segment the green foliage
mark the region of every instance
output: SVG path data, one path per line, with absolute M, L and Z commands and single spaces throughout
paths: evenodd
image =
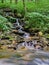
M 39 14 L 41 13 L 34 12 L 26 14 L 26 21 L 27 25 L 25 25 L 29 28 L 37 28 L 43 31 L 45 31 L 49 29 L 49 17 L 45 15 Z
M 10 29 L 12 26 L 13 25 L 9 22 L 8 21 L 6 18 L 0 15 L 0 30 L 4 30 L 5 31 L 10 30 Z
M 33 12 L 33 13 L 29 13 L 29 14 L 28 13 L 26 17 L 27 26 L 26 26 L 27 28 L 40 28 L 40 30 L 44 30 L 44 31 L 47 30 L 49 28 L 49 17 L 48 17 L 49 16 L 49 0 L 38 0 L 38 1 L 36 0 L 36 2 L 34 0 L 31 1 L 25 0 L 26 7 L 28 12 Z M 0 2 L 0 8 L 7 8 L 7 7 L 12 9 L 12 12 L 14 9 L 17 10 L 18 13 L 24 13 L 23 3 L 22 0 L 18 0 L 18 3 L 15 3 L 14 0 L 12 0 L 12 3 L 10 3 L 10 0 L 7 0 L 3 3 Z M 14 21 L 14 19 L 10 17 L 10 18 L 8 18 L 10 21 Z M 6 25 L 6 26 L 4 26 L 4 25 L 0 26 L 0 28 L 4 28 L 5 27 L 7 28 L 6 26 L 8 26 Z M 39 12 L 39 13 L 35 13 L 35 12 Z M 46 15 L 48 15 L 47 17 Z M 46 15 L 43 14 L 46 14 Z M 0 22 L 1 25 L 1 22 Z M 28 20 L 27 20 L 28 19 Z M 3 24 L 3 23 L 2 23 Z M 3 26 L 3 27 L 2 27 Z M 9 28 L 9 27 L 8 27 Z M 3 30 L 4 30 L 4 29 Z
M 11 16 L 9 16 L 5 17 L 9 20 L 8 21 L 12 22 L 10 23 L 15 23 L 16 22 L 16 18 L 15 18 Z
M 31 1 L 25 0 L 26 4 L 27 11 L 30 12 L 35 11 L 44 13 L 42 12 L 48 12 L 49 10 L 49 0 L 37 0 L 37 4 L 35 1 L 34 3 L 34 0 Z M 23 13 L 24 12 L 23 8 L 24 10 L 23 6 L 23 4 L 22 0 L 18 0 L 18 1 L 17 5 L 14 1 L 14 0 L 13 1 L 13 3 L 10 3 L 10 0 L 7 0 L 3 3 L 0 2 L 0 8 L 10 7 L 13 11 L 15 8 L 18 12 Z

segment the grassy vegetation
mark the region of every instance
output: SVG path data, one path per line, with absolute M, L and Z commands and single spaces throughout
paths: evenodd
M 26 5 L 26 8 L 28 13 L 29 12 L 29 15 L 28 14 L 26 14 L 26 18 L 28 18 L 28 20 L 26 19 L 27 20 L 27 27 L 30 27 L 30 28 L 40 28 L 40 30 L 44 30 L 44 31 L 47 30 L 49 28 L 49 0 L 28 1 L 28 0 L 27 1 L 25 0 L 25 5 Z M 12 3 L 10 3 L 10 0 L 7 0 L 3 3 L 0 2 L 0 8 L 11 8 L 12 9 L 12 11 L 15 9 L 17 10 L 17 13 L 21 13 L 22 14 L 24 13 L 23 3 L 22 0 L 18 0 L 18 3 L 15 3 L 13 0 Z M 3 27 L 4 27 L 4 24 Z M 34 13 L 34 12 L 36 12 Z M 35 14 L 35 13 L 37 13 Z M 8 28 L 6 27 L 6 28 Z M 33 13 L 33 14 L 32 14 Z M 35 23 L 34 23 L 35 22 Z
M 44 31 L 48 30 L 49 28 L 49 17 L 45 15 L 35 12 L 31 12 L 33 13 L 28 13 L 26 16 L 26 23 L 27 23 L 26 27 L 29 28 L 35 28 L 36 30 L 36 28 L 43 32 Z
M 8 20 L 4 17 L 0 15 L 0 30 L 6 31 L 11 29 L 12 25 L 9 21 L 8 23 Z
M 38 12 L 48 12 L 49 10 L 49 1 L 47 0 L 38 0 L 37 3 L 33 1 L 29 1 L 29 2 L 25 0 L 26 2 L 25 1 L 27 10 L 29 12 L 37 11 Z M 22 12 L 23 10 L 23 2 L 20 0 L 18 0 L 18 3 L 17 4 L 13 2 L 14 3 L 10 3 L 7 1 L 3 3 L 0 3 L 0 8 L 5 7 L 10 7 L 12 9 L 17 9 L 18 12 Z M 7 3 L 8 3 L 8 4 L 7 5 Z

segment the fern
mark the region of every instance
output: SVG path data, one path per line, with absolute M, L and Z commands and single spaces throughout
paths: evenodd
M 26 16 L 26 22 L 28 27 L 31 28 L 38 28 L 43 31 L 44 31 L 48 30 L 49 26 L 49 17 L 45 15 L 39 14 L 41 13 L 33 12 L 31 13 L 27 13 Z M 27 20 L 28 20 L 28 21 L 27 22 Z
M 6 31 L 11 29 L 12 25 L 9 21 L 8 23 L 8 20 L 4 17 L 0 15 L 0 30 Z

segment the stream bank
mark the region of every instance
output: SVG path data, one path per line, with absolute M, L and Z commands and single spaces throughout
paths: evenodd
M 13 12 L 12 14 L 10 9 L 8 12 L 8 10 L 5 12 L 3 12 L 7 14 L 3 15 L 4 16 L 7 18 L 10 16 L 12 16 L 16 18 L 14 18 L 15 22 L 11 24 L 13 24 L 12 30 L 9 32 L 2 32 L 1 30 L 0 35 L 0 44 L 1 42 L 0 47 L 0 58 L 2 58 L 0 61 L 1 65 L 4 65 L 1 63 L 4 63 L 6 65 L 17 65 L 15 64 L 20 65 L 49 65 L 49 40 L 45 37 L 44 36 L 42 32 L 40 31 L 38 31 L 34 30 L 36 31 L 29 29 L 31 30 L 29 30 L 25 28 L 24 29 L 24 24 L 26 23 L 22 22 L 23 17 L 22 20 L 20 16 L 20 18 L 17 17 L 18 18 L 15 17 L 16 15 L 15 16 Z M 10 12 L 10 15 L 9 14 Z

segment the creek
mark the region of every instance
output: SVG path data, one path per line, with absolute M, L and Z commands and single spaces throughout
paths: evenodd
M 24 51 L 24 53 L 26 53 L 25 57 L 27 58 L 25 59 L 24 59 L 21 57 L 18 58 L 15 54 L 15 53 L 9 58 L 5 59 L 7 58 L 3 59 L 0 59 L 0 65 L 49 65 L 49 52 L 47 52 L 43 51 L 41 47 L 39 47 L 35 49 L 34 45 L 38 43 L 37 42 L 36 40 L 33 40 L 29 41 L 24 41 L 20 43 L 19 44 L 17 47 L 18 48 L 23 46 L 27 48 L 28 50 L 29 51 Z M 18 33 L 21 33 L 22 37 L 26 39 L 28 39 L 30 37 L 30 33 L 27 32 L 23 30 L 23 26 L 19 23 L 19 19 L 16 19 L 16 24 L 15 22 L 14 28 L 18 30 Z M 20 53 L 23 54 L 23 52 Z M 39 44 L 41 44 L 40 42 Z M 10 54 L 10 53 L 9 52 L 9 54 Z

